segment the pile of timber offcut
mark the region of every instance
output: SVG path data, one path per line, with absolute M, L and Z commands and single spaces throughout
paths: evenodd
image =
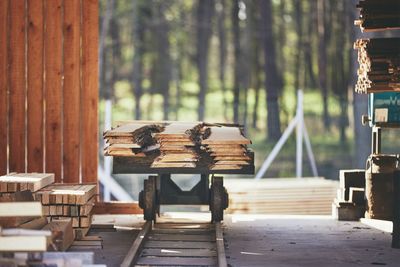
M 148 172 L 160 170 L 177 169 L 186 169 L 199 170 L 207 172 L 242 170 L 247 168 L 248 172 L 254 172 L 254 161 L 252 152 L 246 146 L 252 142 L 244 136 L 240 126 L 231 124 L 211 124 L 200 122 L 150 122 L 135 121 L 122 124 L 103 134 L 106 141 L 105 155 L 110 156 L 114 156 L 114 167 L 116 160 L 126 157 L 130 160 L 122 159 L 122 160 L 133 167 L 137 167 L 136 172 Z
M 376 39 L 360 39 L 355 42 L 354 46 L 358 51 L 358 59 L 359 63 L 358 76 L 358 80 L 355 89 L 356 93 L 366 93 L 385 92 L 400 91 L 400 38 L 378 38 Z
M 360 26 L 362 31 L 374 31 L 388 29 L 393 29 L 400 28 L 400 1 L 396 0 L 360 0 L 357 6 L 360 10 L 360 14 L 359 19 L 355 21 L 356 25 Z
M 52 184 L 42 189 L 35 193 L 35 198 L 43 204 L 43 211 L 45 216 L 51 221 L 63 219 L 71 219 L 76 238 L 79 239 L 85 236 L 89 229 L 91 224 L 93 206 L 95 205 L 97 189 L 95 184 L 81 184 L 77 185 L 67 184 Z

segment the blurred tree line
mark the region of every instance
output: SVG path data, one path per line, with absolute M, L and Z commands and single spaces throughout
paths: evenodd
M 220 90 L 223 119 L 244 125 L 248 129 L 265 129 L 266 138 L 277 141 L 285 125 L 281 116 L 293 116 L 285 104 L 284 92 L 291 92 L 295 95 L 297 89 L 318 91 L 323 109 L 322 122 L 325 131 L 330 131 L 333 124 L 339 128 L 341 142 L 345 143 L 347 138 L 346 131 L 351 121 L 357 120 L 354 129 L 357 136 L 364 140 L 359 120 L 360 113 L 365 113 L 364 107 L 357 108 L 358 103 L 365 105 L 365 97 L 355 102 L 353 115 L 347 110 L 354 97 L 353 88 L 356 71 L 356 57 L 352 46 L 358 31 L 352 24 L 358 15 L 354 0 L 331 1 L 327 0 L 118 0 L 100 0 L 100 89 L 101 99 L 114 99 L 117 82 L 124 81 L 128 83 L 134 99 L 132 119 L 152 119 L 152 109 L 162 109 L 164 120 L 184 120 L 185 116 L 181 108 L 188 97 L 197 97 L 197 120 L 206 120 L 206 111 L 215 109 L 207 104 L 207 94 Z M 145 95 L 151 97 L 161 94 L 163 101 L 162 107 L 143 105 L 142 100 Z M 331 98 L 335 98 L 339 104 L 340 112 L 339 118 L 333 121 L 330 111 Z M 184 85 L 189 81 L 196 83 L 196 91 Z M 260 110 L 264 110 L 266 115 L 261 122 Z M 254 97 L 249 102 L 249 93 Z

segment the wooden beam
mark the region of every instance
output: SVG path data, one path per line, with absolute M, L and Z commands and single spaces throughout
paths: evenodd
M 93 214 L 142 214 L 143 212 L 138 205 L 138 202 L 123 202 L 115 201 L 113 202 L 97 202 L 94 207 Z
M 27 56 L 28 62 L 27 66 L 28 70 L 27 77 L 27 99 L 28 103 L 27 122 L 27 172 L 43 172 L 44 168 L 44 159 L 43 130 L 44 126 L 43 121 L 43 106 L 44 108 L 43 95 L 44 68 L 43 61 L 43 34 L 44 28 L 43 17 L 43 0 L 31 0 L 27 2 L 28 4 L 28 39 Z
M 62 0 L 45 0 L 45 16 L 46 30 L 44 38 L 46 83 L 45 81 L 45 99 L 46 109 L 45 142 L 46 156 L 45 160 L 46 168 L 46 172 L 55 173 L 55 182 L 62 182 L 62 126 L 61 122 L 62 102 L 62 43 Z
M 25 33 L 26 29 L 25 20 L 25 0 L 17 0 L 15 1 L 10 1 L 10 31 L 9 35 L 10 41 L 9 50 L 9 64 L 10 90 L 9 95 L 10 99 L 9 106 L 9 164 L 10 171 L 25 172 L 25 114 L 26 85 L 25 60 Z
M 82 168 L 82 182 L 97 182 L 98 154 L 98 92 L 99 88 L 98 81 L 99 77 L 98 70 L 98 15 L 98 9 L 99 7 L 98 0 L 86 0 L 82 2 L 82 17 L 83 21 L 82 26 L 82 81 L 81 96 L 82 120 L 85 123 L 82 123 L 81 150 L 82 159 L 81 160 Z
M 0 205 L 0 217 L 25 217 L 42 216 L 43 214 L 42 206 L 40 202 L 1 202 Z
M 8 44 L 9 40 L 8 36 L 9 22 L 9 1 L 0 1 L 0 176 L 7 173 L 8 158 L 7 157 L 7 149 L 8 141 L 7 143 L 8 129 L 8 64 Z

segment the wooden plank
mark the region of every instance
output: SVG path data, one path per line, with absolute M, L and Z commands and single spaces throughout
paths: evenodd
M 163 241 L 189 241 L 202 242 L 207 241 L 209 242 L 214 241 L 214 237 L 209 235 L 186 234 L 173 233 L 169 234 L 153 234 L 149 236 L 149 240 L 158 241 L 156 240 Z
M 57 239 L 53 242 L 57 248 L 57 251 L 66 251 L 71 245 L 74 241 L 74 236 L 71 219 L 67 220 L 54 220 L 45 226 L 44 225 L 43 230 L 50 230 L 56 238 Z
M 46 172 L 55 173 L 55 182 L 62 182 L 62 125 L 61 117 L 62 111 L 62 58 L 62 0 L 45 0 L 46 32 L 44 37 L 45 53 L 45 70 L 46 74 L 45 89 L 45 108 L 46 112 L 45 139 L 46 159 L 45 157 Z
M 9 22 L 8 24 L 9 1 L 0 1 L 0 176 L 7 173 L 8 158 L 7 160 L 7 150 L 8 122 L 8 81 L 8 43 L 9 39 L 8 36 Z
M 206 139 L 202 141 L 202 144 L 251 144 L 251 141 L 243 136 L 241 133 L 239 128 L 233 127 L 210 127 L 211 131 L 211 135 Z
M 64 38 L 64 77 L 63 100 L 63 160 L 63 182 L 70 183 L 80 183 L 80 96 L 80 11 L 80 0 L 64 1 L 64 20 L 63 24 Z
M 9 75 L 10 79 L 9 106 L 9 165 L 10 171 L 25 172 L 25 114 L 26 85 L 25 60 L 25 12 L 25 1 L 10 1 L 10 31 L 9 35 L 10 40 L 9 51 Z
M 217 257 L 218 267 L 226 267 L 228 266 L 225 253 L 224 241 L 223 234 L 222 226 L 220 222 L 216 222 L 215 224 L 216 236 L 215 235 L 217 250 L 218 259 Z
M 214 258 L 210 258 L 204 257 L 206 258 L 198 257 L 166 257 L 168 258 L 162 257 L 142 257 L 138 259 L 137 264 L 141 265 L 150 266 L 158 266 L 156 265 L 165 266 L 216 266 L 216 259 Z
M 98 91 L 99 87 L 98 82 L 98 10 L 98 0 L 86 0 L 82 2 L 82 19 L 84 23 L 82 23 L 82 86 L 81 90 L 82 100 L 82 124 L 81 154 L 82 174 L 82 182 L 97 182 L 98 154 Z
M 12 185 L 19 185 L 21 190 L 23 190 L 24 184 L 26 190 L 30 190 L 33 192 L 35 192 L 54 182 L 54 174 L 38 173 L 25 173 L 21 174 L 16 174 L 0 176 L 0 182 Z
M 149 221 L 144 224 L 144 225 L 142 229 L 138 234 L 138 238 L 135 239 L 133 243 L 120 266 L 123 267 L 130 267 L 132 263 L 136 260 L 138 256 L 138 252 L 143 245 L 143 243 L 147 234 L 151 231 L 152 223 L 153 222 Z
M 214 249 L 215 247 L 215 242 L 194 242 L 184 241 L 186 242 L 180 241 L 149 241 L 144 244 L 145 249 L 146 248 L 155 248 L 174 249 L 176 248 L 181 249 L 185 249 L 183 248 L 192 249 Z
M 27 58 L 28 62 L 27 85 L 27 102 L 28 106 L 27 115 L 27 172 L 43 172 L 44 168 L 44 159 L 43 130 L 44 126 L 43 119 L 44 110 L 43 93 L 44 78 L 43 65 L 43 34 L 44 28 L 43 17 L 43 0 L 28 0 L 28 37 Z
M 25 217 L 38 216 L 42 216 L 43 214 L 42 206 L 40 202 L 1 202 L 0 205 L 0 217 Z
M 0 251 L 22 252 L 33 251 L 33 252 L 40 251 L 46 251 L 49 243 L 49 238 L 46 236 L 0 236 Z
M 26 229 L 34 229 L 38 230 L 43 228 L 48 222 L 46 217 L 39 217 L 41 218 L 34 219 L 28 222 L 24 223 L 19 226 L 19 228 Z
M 97 202 L 94 207 L 93 214 L 142 214 L 143 210 L 138 206 L 138 202 L 120 202 L 114 201 L 116 202 Z

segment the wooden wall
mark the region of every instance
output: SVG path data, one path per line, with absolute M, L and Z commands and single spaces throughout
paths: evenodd
M 8 172 L 54 172 L 58 182 L 97 182 L 98 146 L 98 117 L 97 113 L 98 97 L 98 0 L 0 0 L 0 175 Z

